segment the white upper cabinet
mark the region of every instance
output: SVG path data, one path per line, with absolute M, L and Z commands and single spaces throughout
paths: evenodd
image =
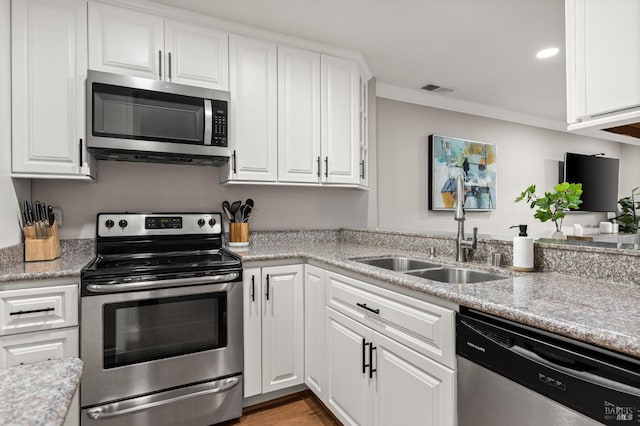
M 323 153 L 324 169 L 322 176 L 323 182 L 330 183 L 345 183 L 358 184 L 360 179 L 359 148 L 359 115 L 360 111 L 359 100 L 359 74 L 357 64 L 353 61 L 326 55 L 322 55 L 321 60 L 321 148 Z
M 605 114 L 627 113 L 629 109 L 640 108 L 640 3 L 636 0 L 566 0 L 567 83 L 568 103 L 568 124 L 591 120 Z
M 100 3 L 89 3 L 89 69 L 176 82 L 177 83 L 222 90 L 228 90 L 228 33 L 192 23 L 169 19 L 159 16 L 129 9 Z
M 369 166 L 368 159 L 369 155 L 368 132 L 369 121 L 368 114 L 368 101 L 369 103 L 368 93 L 369 87 L 368 82 L 364 76 L 360 74 L 359 81 L 359 95 L 359 141 L 360 181 L 360 185 L 364 187 L 368 187 Z
M 25 177 L 90 178 L 91 159 L 87 156 L 85 140 L 85 82 L 87 70 L 87 33 L 86 2 L 79 0 L 13 0 L 11 9 L 12 27 L 12 171 L 14 176 Z
M 165 48 L 167 52 L 166 79 L 175 83 L 195 85 L 208 88 L 222 90 L 228 90 L 229 84 L 228 79 L 229 75 L 228 66 L 228 33 L 221 31 L 180 21 L 165 20 Z
M 227 179 L 245 181 L 268 181 L 275 182 L 277 178 L 277 82 L 277 44 L 257 39 L 231 34 L 229 40 L 230 92 L 231 96 L 230 111 L 230 146 L 233 152 L 229 167 Z
M 278 180 L 282 182 L 306 182 L 319 183 L 321 171 L 320 155 L 320 54 L 306 50 L 283 46 L 278 46 Z
M 99 3 L 89 3 L 89 69 L 156 79 L 163 79 L 163 72 L 162 68 L 164 44 L 164 18 L 132 10 Z

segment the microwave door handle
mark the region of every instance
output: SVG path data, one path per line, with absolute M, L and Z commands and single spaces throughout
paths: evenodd
M 205 115 L 204 119 L 205 123 L 204 130 L 204 145 L 212 145 L 212 137 L 213 117 L 212 104 L 212 100 L 208 99 L 204 99 L 204 115 Z

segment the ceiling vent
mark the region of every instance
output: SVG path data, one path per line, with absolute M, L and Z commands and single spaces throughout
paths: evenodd
M 453 92 L 456 89 L 444 87 L 436 84 L 429 83 L 421 88 L 421 89 L 429 92 L 447 95 Z

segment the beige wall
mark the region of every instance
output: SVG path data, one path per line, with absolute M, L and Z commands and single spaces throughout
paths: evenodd
M 497 210 L 489 212 L 471 212 L 467 214 L 466 229 L 477 226 L 480 233 L 501 236 L 516 235 L 508 226 L 528 223 L 531 236 L 549 236 L 554 229 L 552 222 L 543 224 L 533 218 L 531 209 L 524 203 L 514 204 L 513 199 L 530 184 L 536 184 L 539 190 L 550 190 L 558 181 L 558 165 L 567 151 L 587 154 L 603 152 L 608 156 L 621 159 L 621 177 L 620 193 L 624 195 L 627 186 L 640 186 L 640 177 L 637 166 L 640 162 L 640 148 L 601 140 L 486 118 L 378 98 L 377 103 L 379 228 L 384 229 L 415 231 L 455 231 L 457 227 L 452 212 L 427 211 L 428 135 L 436 134 L 496 144 L 498 161 Z M 574 213 L 566 217 L 565 226 L 569 234 L 574 223 L 593 226 L 606 219 L 603 213 Z
M 14 180 L 10 177 L 11 169 L 11 125 L 10 70 L 10 0 L 0 0 L 0 95 L 0 143 L 0 248 L 14 245 L 21 242 L 20 221 L 20 215 L 18 199 L 28 198 L 30 187 L 30 180 Z
M 221 211 L 222 200 L 245 200 L 250 197 L 255 201 L 256 209 L 250 221 L 250 228 L 256 230 L 308 229 L 333 229 L 343 226 L 366 227 L 369 192 L 350 188 L 328 188 L 253 186 L 220 186 L 217 168 L 193 166 L 100 161 L 98 182 L 94 184 L 59 180 L 34 180 L 32 186 L 33 198 L 63 207 L 64 219 L 61 238 L 93 238 L 95 234 L 95 215 L 100 212 L 139 211 L 173 212 L 210 211 Z

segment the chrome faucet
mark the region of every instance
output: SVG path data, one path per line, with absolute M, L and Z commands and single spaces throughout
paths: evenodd
M 456 194 L 456 200 L 457 200 L 454 218 L 458 223 L 458 230 L 456 242 L 456 261 L 461 262 L 466 262 L 469 255 L 473 253 L 477 246 L 477 227 L 473 227 L 473 238 L 469 240 L 465 239 L 464 230 L 465 213 L 464 210 L 464 179 L 462 175 L 459 175 L 457 179 Z

